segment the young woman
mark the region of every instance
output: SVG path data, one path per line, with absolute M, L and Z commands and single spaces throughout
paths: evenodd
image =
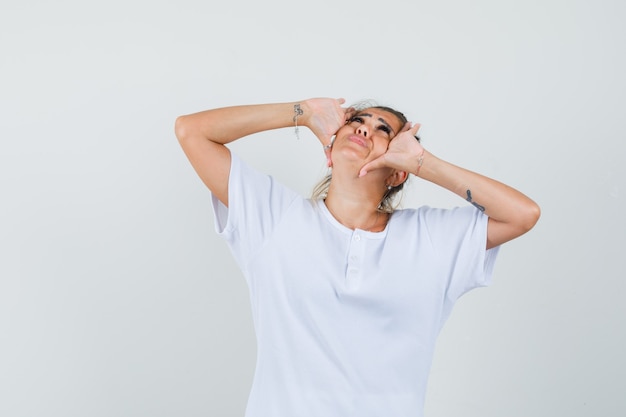
M 423 148 L 416 136 L 420 124 L 410 124 L 401 112 L 385 107 L 343 108 L 344 99 L 317 98 L 291 103 L 253 105 L 219 108 L 177 118 L 176 135 L 196 172 L 212 193 L 217 233 L 225 238 L 249 285 L 257 342 L 257 366 L 247 408 L 246 417 L 421 416 L 435 340 L 458 297 L 473 288 L 488 285 L 499 245 L 530 231 L 539 218 L 540 209 L 532 200 L 509 186 L 441 160 Z M 292 126 L 308 127 L 320 141 L 333 173 L 319 186 L 315 198 L 305 198 L 246 165 L 224 145 L 237 139 L 262 131 Z M 418 208 L 394 210 L 392 199 L 410 174 L 444 187 L 467 201 L 462 207 L 451 209 Z

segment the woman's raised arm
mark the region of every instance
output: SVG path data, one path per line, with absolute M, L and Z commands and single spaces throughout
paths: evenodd
M 230 150 L 224 145 L 245 136 L 262 131 L 293 125 L 294 103 L 276 104 L 249 105 L 219 108 L 188 115 L 177 117 L 175 125 L 175 133 L 186 155 L 196 172 L 204 183 L 223 204 L 228 205 L 228 183 L 231 160 Z
M 298 125 L 310 128 L 324 146 L 330 142 L 330 138 L 345 121 L 347 110 L 340 107 L 344 99 L 317 98 L 298 102 L 247 105 L 219 108 L 178 117 L 175 124 L 175 133 L 185 153 L 196 172 L 204 183 L 223 204 L 228 205 L 228 182 L 230 171 L 231 157 L 229 149 L 224 145 L 243 137 L 262 131 L 295 126 L 297 121 Z
M 534 201 L 516 189 L 495 180 L 469 170 L 454 165 L 436 157 L 425 150 L 419 142 L 415 140 L 414 136 L 419 128 L 417 123 L 408 130 L 400 133 L 391 141 L 387 152 L 377 159 L 365 165 L 361 170 L 360 175 L 366 175 L 368 171 L 384 167 L 389 167 L 411 173 L 421 178 L 436 184 L 455 193 L 489 216 L 486 247 L 492 248 L 518 237 L 530 230 L 540 218 L 540 208 Z

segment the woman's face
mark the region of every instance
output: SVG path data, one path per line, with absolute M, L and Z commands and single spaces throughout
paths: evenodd
M 390 142 L 403 128 L 399 119 L 392 113 L 380 109 L 372 108 L 357 111 L 346 124 L 338 130 L 335 141 L 333 144 L 332 156 L 333 162 L 341 160 L 343 156 L 352 159 L 357 159 L 359 163 L 364 164 L 379 157 L 386 152 Z

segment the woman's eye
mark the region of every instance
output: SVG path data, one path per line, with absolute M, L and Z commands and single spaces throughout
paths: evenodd
M 384 125 L 383 125 L 378 128 L 388 134 L 391 134 L 391 131 L 389 127 Z
M 363 123 L 363 119 L 359 116 L 355 116 L 350 119 L 351 124 L 353 122 Z

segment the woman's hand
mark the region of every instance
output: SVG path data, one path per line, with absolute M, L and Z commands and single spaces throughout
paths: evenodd
M 354 108 L 344 108 L 340 106 L 346 102 L 343 98 L 336 99 L 326 98 L 314 98 L 304 101 L 303 106 L 304 113 L 301 117 L 302 123 L 308 127 L 315 135 L 324 147 L 328 166 L 333 165 L 330 156 L 331 151 L 330 147 L 332 138 L 335 134 L 350 118 L 354 112 Z
M 364 176 L 370 171 L 377 169 L 386 167 L 395 169 L 399 171 L 403 171 L 417 175 L 421 164 L 420 160 L 423 156 L 424 152 L 424 148 L 415 137 L 420 127 L 420 123 L 412 126 L 408 121 L 403 130 L 392 139 L 386 152 L 376 159 L 364 165 L 359 172 L 359 176 Z

